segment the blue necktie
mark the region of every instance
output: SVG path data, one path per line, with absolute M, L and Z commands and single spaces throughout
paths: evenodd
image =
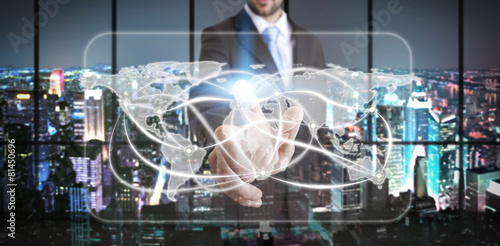
M 284 65 L 279 51 L 277 42 L 278 36 L 280 32 L 278 28 L 276 26 L 272 26 L 267 28 L 263 31 L 262 36 L 264 41 L 267 45 L 273 59 L 278 70 L 281 74 L 284 70 Z

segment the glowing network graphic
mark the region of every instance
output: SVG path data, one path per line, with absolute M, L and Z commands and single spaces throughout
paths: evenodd
M 87 90 L 99 86 L 108 88 L 116 94 L 123 114 L 140 132 L 141 136 L 160 144 L 164 160 L 170 164 L 170 168 L 157 164 L 143 156 L 130 138 L 131 127 L 126 124 L 117 124 L 126 134 L 130 147 L 142 162 L 164 174 L 169 175 L 168 183 L 165 190 L 163 183 L 159 182 L 154 188 L 138 187 L 124 183 L 131 188 L 153 193 L 151 200 L 158 200 L 161 193 L 165 193 L 170 200 L 175 201 L 178 193 L 196 189 L 203 189 L 214 192 L 221 192 L 237 188 L 243 181 L 260 180 L 271 178 L 289 185 L 309 189 L 334 189 L 368 181 L 381 185 L 386 177 L 385 165 L 391 153 L 392 141 L 389 125 L 376 109 L 376 93 L 372 88 L 385 87 L 391 93 L 399 86 L 409 84 L 418 78 L 411 75 L 398 75 L 378 73 L 362 73 L 329 64 L 327 69 L 296 68 L 280 75 L 259 73 L 263 65 L 251 65 L 254 74 L 243 71 L 223 71 L 224 64 L 213 62 L 182 63 L 176 62 L 159 62 L 136 67 L 123 68 L 117 75 L 98 75 L 85 73 L 80 82 Z M 168 131 L 174 127 L 164 119 L 166 113 L 186 108 L 193 111 L 199 121 L 209 132 L 214 133 L 205 115 L 192 105 L 199 103 L 208 104 L 222 102 L 229 103 L 231 111 L 224 118 L 224 130 L 225 139 L 219 139 L 212 133 L 215 143 L 208 146 L 197 146 L 184 136 Z M 328 157 L 334 162 L 347 168 L 350 182 L 339 184 L 322 184 L 305 183 L 279 178 L 273 175 L 293 165 L 301 165 L 304 158 L 312 152 Z M 208 150 L 218 146 L 221 151 L 228 153 L 228 142 L 236 143 L 245 160 L 236 163 L 243 172 L 227 175 L 205 174 L 198 172 Z M 359 127 L 352 128 L 368 118 L 375 116 L 381 121 L 389 135 L 386 145 L 382 148 L 361 144 L 364 137 Z M 310 139 L 293 139 L 284 134 L 298 120 L 283 117 L 285 110 L 296 107 L 304 114 L 300 122 L 310 133 Z M 209 96 L 189 99 L 189 90 L 204 82 L 222 90 L 233 98 Z M 284 143 L 307 150 L 292 158 L 279 159 L 278 150 Z M 330 144 L 332 148 L 328 149 L 317 139 L 320 128 L 331 132 Z M 197 183 L 197 187 L 182 187 L 190 179 Z M 346 158 L 351 153 L 362 153 L 356 158 Z M 260 110 L 258 115 L 253 114 L 256 108 Z M 116 172 L 115 177 L 125 183 Z M 354 131 L 345 132 L 350 126 Z M 151 123 L 151 118 L 159 119 Z M 209 179 L 215 182 L 202 182 Z

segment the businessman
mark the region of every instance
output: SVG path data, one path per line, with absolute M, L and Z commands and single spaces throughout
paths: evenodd
M 321 43 L 317 37 L 293 22 L 281 8 L 282 0 L 247 0 L 247 4 L 238 14 L 204 30 L 201 39 L 201 50 L 199 61 L 214 61 L 227 64 L 221 68 L 228 71 L 238 70 L 259 73 L 283 75 L 285 71 L 298 67 L 308 67 L 321 69 L 325 67 L 325 60 Z M 236 175 L 240 178 L 217 179 L 218 184 L 230 198 L 242 205 L 257 208 L 262 205 L 263 192 L 252 183 L 260 171 L 264 172 L 269 171 L 268 175 L 273 175 L 280 170 L 284 170 L 295 154 L 295 146 L 289 142 L 280 142 L 278 151 L 269 153 L 268 148 L 272 148 L 273 135 L 292 141 L 309 131 L 300 126 L 304 113 L 301 108 L 293 106 L 287 109 L 282 116 L 285 121 L 279 133 L 268 123 L 261 123 L 249 128 L 251 139 L 224 141 L 240 130 L 238 126 L 223 125 L 223 121 L 231 112 L 229 102 L 197 103 L 189 112 L 190 126 L 200 145 L 219 143 L 209 155 L 208 159 L 213 175 Z M 230 90 L 240 78 L 231 78 L 217 86 L 204 83 L 191 89 L 190 98 L 213 97 L 235 99 L 236 95 L 225 92 L 220 87 Z M 265 117 L 259 104 L 248 107 L 244 123 L 261 122 Z M 295 86 L 290 79 L 282 79 L 277 86 L 284 91 Z M 251 156 L 243 152 L 243 144 L 259 146 Z M 203 125 L 195 111 L 203 116 L 210 128 Z M 258 70 L 251 69 L 252 64 L 266 65 Z M 270 163 L 271 167 L 261 171 L 262 163 Z

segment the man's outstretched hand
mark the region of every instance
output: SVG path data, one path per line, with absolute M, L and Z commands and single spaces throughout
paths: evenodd
M 257 179 L 264 179 L 278 172 L 285 170 L 295 150 L 295 145 L 290 142 L 295 140 L 303 117 L 303 112 L 301 108 L 295 106 L 291 107 L 284 112 L 282 119 L 273 124 L 266 118 L 261 109 L 259 101 L 255 95 L 251 86 L 245 81 L 240 81 L 235 84 L 233 91 L 236 99 L 237 107 L 245 121 L 245 125 L 241 126 L 223 125 L 218 127 L 214 133 L 215 139 L 218 144 L 208 157 L 209 164 L 214 175 L 225 176 L 216 179 L 219 186 L 228 196 L 243 206 L 260 207 L 262 203 L 262 191 L 250 183 Z

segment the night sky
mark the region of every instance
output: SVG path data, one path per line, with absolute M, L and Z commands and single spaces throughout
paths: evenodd
M 458 0 L 399 0 L 399 13 L 390 15 L 390 20 L 377 21 L 382 31 L 397 34 L 407 41 L 413 52 L 414 68 L 435 68 L 458 69 Z M 49 15 L 45 25 L 40 28 L 40 67 L 44 68 L 78 66 L 83 66 L 84 51 L 89 41 L 98 35 L 111 30 L 111 0 L 68 0 L 67 4 L 59 6 L 59 10 Z M 465 69 L 486 68 L 500 68 L 500 33 L 498 33 L 500 1 L 492 0 L 472 1 L 466 0 L 464 17 L 465 49 Z M 312 31 L 332 32 L 366 30 L 367 14 L 367 0 L 290 0 L 290 16 L 298 24 Z M 189 0 L 118 0 L 118 30 L 123 32 L 152 31 L 166 32 L 171 31 L 187 32 L 189 27 Z M 2 0 L 0 11 L 0 66 L 33 67 L 33 38 L 29 36 L 32 30 L 28 30 L 28 36 L 23 35 L 23 18 L 32 22 L 33 0 L 20 0 L 12 1 Z M 189 61 L 188 34 L 166 35 L 138 35 L 129 33 L 118 37 L 118 66 L 138 65 L 158 61 Z M 367 48 L 356 46 L 353 35 L 320 34 L 328 62 L 350 67 L 367 69 Z M 195 29 L 199 31 L 237 13 L 245 1 L 241 0 L 195 0 Z M 409 54 L 407 48 L 402 41 L 392 36 L 379 35 L 374 38 L 374 66 L 389 66 L 395 68 L 409 68 Z M 98 63 L 111 63 L 111 40 L 109 35 L 103 35 L 90 45 L 87 55 L 87 66 L 92 66 Z M 388 0 L 374 0 L 374 13 L 388 13 Z M 343 54 L 342 47 L 355 46 L 357 51 L 348 57 Z M 8 38 L 14 35 L 21 38 L 16 51 Z M 196 36 L 196 58 L 199 52 L 199 37 Z M 227 11 L 215 9 L 214 4 L 227 7 Z

